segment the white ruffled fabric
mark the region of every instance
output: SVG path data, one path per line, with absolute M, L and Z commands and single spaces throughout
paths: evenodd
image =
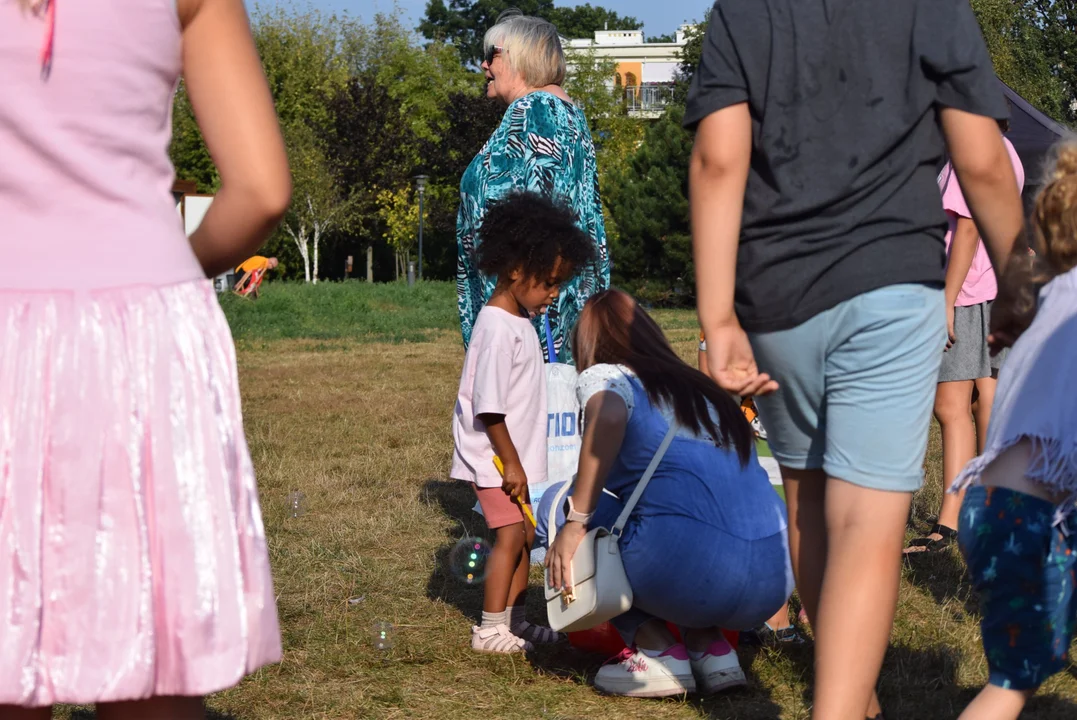
M 0 704 L 31 706 L 140 699 L 155 695 L 205 695 L 236 684 L 246 673 L 280 658 L 281 646 L 265 536 L 252 466 L 243 431 L 234 349 L 228 327 L 208 280 L 161 288 L 141 287 L 87 293 L 0 291 Z
M 577 394 L 582 414 L 587 402 L 597 393 L 611 390 L 624 400 L 628 411 L 627 418 L 631 418 L 635 405 L 634 383 L 640 382 L 634 372 L 628 366 L 611 364 L 598 364 L 589 368 L 579 375 L 577 382 Z M 716 440 L 704 428 L 697 434 L 688 428 L 680 427 L 676 436 L 685 439 L 696 440 L 717 444 Z M 668 425 L 675 424 L 676 420 L 673 408 L 664 403 L 659 403 L 657 409 Z M 710 406 L 710 414 L 715 427 L 719 427 L 719 419 L 715 409 Z
M 959 476 L 950 492 L 957 492 L 981 481 L 984 470 L 1005 451 L 1023 440 L 1030 441 L 1033 456 L 1026 477 L 1046 487 L 1065 494 L 1068 499 L 1059 506 L 1055 519 L 1056 525 L 1072 512 L 1077 502 L 1077 268 L 1048 282 L 1040 292 L 1038 312 L 1031 326 L 1014 345 L 1000 371 L 986 444 L 983 454 L 972 461 Z

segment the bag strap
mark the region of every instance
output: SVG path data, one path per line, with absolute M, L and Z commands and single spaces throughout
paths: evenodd
M 558 356 L 553 342 L 551 326 L 549 318 L 548 309 L 547 312 L 543 313 L 545 334 L 547 349 L 547 361 L 552 364 L 558 362 Z
M 644 474 L 630 497 L 610 532 L 618 541 L 629 516 L 652 478 L 677 433 L 679 426 L 673 422 Z M 547 527 L 548 545 L 552 545 L 557 535 L 556 517 L 557 509 L 562 506 L 569 490 L 575 485 L 575 476 L 573 481 L 564 483 L 563 487 L 558 491 L 548 513 L 548 523 Z
M 568 492 L 571 490 L 575 483 L 576 476 L 574 476 L 572 481 L 563 483 L 562 487 L 557 493 L 554 501 L 551 505 L 548 514 L 547 534 L 548 538 L 547 543 L 547 547 L 552 546 L 557 534 L 556 516 L 558 508 L 562 507 Z
M 649 483 L 677 433 L 679 426 L 675 421 L 670 423 L 669 429 L 646 471 L 622 510 L 613 527 L 611 533 L 615 538 L 619 538 L 630 515 Z

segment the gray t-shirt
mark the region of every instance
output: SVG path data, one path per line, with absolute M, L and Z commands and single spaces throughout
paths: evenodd
M 974 14 L 966 0 L 718 0 L 712 12 L 700 63 L 689 93 L 684 123 L 694 129 L 706 116 L 731 105 L 747 102 L 752 116 L 753 148 L 738 256 L 735 308 L 745 330 L 759 332 L 789 329 L 846 300 L 878 288 L 901 283 L 944 283 L 944 238 L 946 223 L 935 178 L 944 147 L 938 125 L 938 108 L 948 107 L 994 118 L 1007 118 L 1008 110 Z

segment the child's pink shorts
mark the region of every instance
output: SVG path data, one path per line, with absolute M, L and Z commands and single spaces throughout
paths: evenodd
M 523 522 L 525 517 L 518 503 L 500 487 L 483 488 L 475 485 L 475 491 L 489 529 L 495 529 Z

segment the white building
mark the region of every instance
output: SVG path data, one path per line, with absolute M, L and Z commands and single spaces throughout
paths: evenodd
M 646 43 L 642 30 L 606 30 L 596 31 L 593 39 L 562 40 L 570 67 L 572 53 L 593 51 L 597 57 L 612 59 L 617 63 L 616 76 L 611 79 L 611 85 L 623 87 L 630 114 L 638 117 L 653 118 L 659 117 L 672 98 L 672 89 L 681 59 L 681 52 L 694 25 L 685 24 L 678 29 L 674 43 Z

